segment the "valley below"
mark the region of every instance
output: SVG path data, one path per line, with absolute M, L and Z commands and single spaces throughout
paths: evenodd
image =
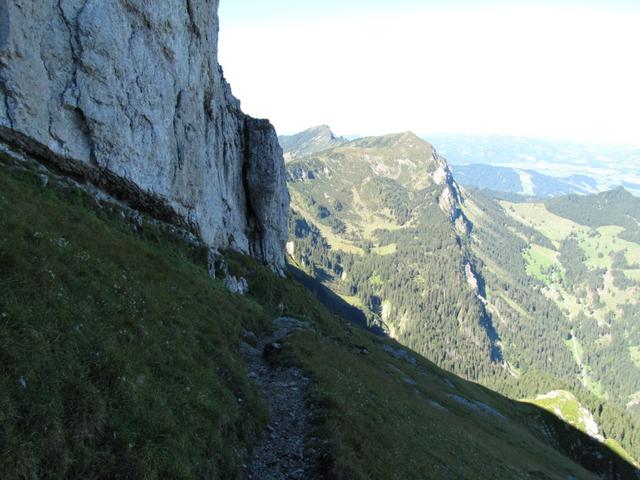
M 597 194 L 537 199 L 495 197 L 489 192 L 459 186 L 446 161 L 431 145 L 411 133 L 347 140 L 336 137 L 327 127 L 319 127 L 283 141 L 292 200 L 289 252 L 292 262 L 337 296 L 324 296 L 325 304 L 348 303 L 353 317 L 418 352 L 444 368 L 515 398 L 537 402 L 552 412 L 564 411 L 553 391 L 568 391 L 578 410 L 588 412 L 590 419 L 571 423 L 611 446 L 627 458 L 640 457 L 638 424 L 640 387 L 638 311 L 640 306 L 638 211 L 640 200 L 621 188 Z

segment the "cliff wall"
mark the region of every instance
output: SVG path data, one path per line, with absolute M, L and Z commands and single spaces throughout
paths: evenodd
M 255 120 L 242 113 L 239 101 L 234 97 L 217 60 L 219 20 L 217 14 L 219 0 L 0 0 L 0 140 L 38 157 L 64 171 L 91 182 L 139 208 L 189 228 L 213 248 L 233 248 L 249 253 L 277 270 L 283 269 L 289 199 L 282 156 L 274 128 L 265 120 Z

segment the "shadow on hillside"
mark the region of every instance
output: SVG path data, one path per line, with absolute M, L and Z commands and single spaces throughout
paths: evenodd
M 614 480 L 640 480 L 640 470 L 609 447 L 562 420 L 551 412 L 532 404 L 528 404 L 540 417 L 541 423 L 554 433 L 549 437 L 547 433 L 536 431 L 535 425 L 527 425 L 532 433 L 587 470 L 596 474 L 602 478 Z M 512 402 L 519 403 L 513 400 L 507 399 Z
M 293 278 L 307 288 L 319 302 L 323 304 L 331 313 L 338 315 L 350 321 L 358 326 L 369 330 L 378 335 L 383 333 L 380 328 L 376 328 L 372 329 L 368 328 L 366 315 L 359 309 L 351 305 L 324 285 L 318 280 L 310 276 L 299 268 L 289 264 L 288 269 Z
M 504 396 L 481 385 L 474 383 L 474 387 L 485 390 L 489 397 L 497 397 L 512 405 L 514 410 L 521 410 L 524 404 L 529 411 L 527 415 L 529 421 L 519 422 L 543 443 L 547 444 L 587 470 L 603 478 L 614 480 L 640 480 L 640 470 L 607 446 L 565 422 L 551 413 L 535 405 L 516 401 Z M 328 310 L 377 335 L 386 336 L 380 328 L 367 328 L 367 318 L 361 310 L 351 305 L 321 283 L 293 265 L 288 265 L 289 272 L 294 279 L 306 287 Z M 530 471 L 532 478 L 548 478 L 543 472 Z M 423 358 L 420 354 L 413 352 L 415 356 Z M 539 420 L 531 423 L 531 417 Z M 410 350 L 400 345 L 402 349 Z M 462 379 L 466 383 L 472 383 Z
M 502 363 L 504 359 L 502 350 L 500 346 L 501 339 L 494 326 L 492 318 L 487 309 L 486 304 L 483 307 L 483 314 L 480 322 L 486 333 L 491 345 L 491 360 L 495 363 Z M 483 275 L 479 272 L 474 271 L 474 273 L 477 283 L 478 292 L 481 297 L 485 299 L 487 298 L 486 287 L 486 283 Z

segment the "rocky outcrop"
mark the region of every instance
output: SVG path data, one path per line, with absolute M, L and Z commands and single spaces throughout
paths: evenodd
M 246 122 L 246 141 L 245 188 L 248 195 L 247 205 L 249 212 L 251 232 L 251 250 L 256 257 L 262 259 L 270 265 L 280 265 L 283 261 L 284 247 L 288 238 L 287 220 L 289 213 L 289 196 L 286 183 L 286 172 L 282 156 L 282 150 L 278 143 L 275 131 L 268 121 L 248 118 Z M 276 158 L 280 161 L 270 161 Z
M 433 159 L 436 165 L 436 168 L 433 174 L 433 179 L 436 184 L 444 187 L 439 199 L 439 205 L 443 212 L 447 214 L 453 222 L 459 214 L 459 207 L 461 200 L 459 189 L 453 178 L 453 176 L 446 160 L 442 157 L 434 150 L 433 155 Z
M 255 120 L 243 114 L 217 62 L 218 0 L 175 0 L 158 2 L 153 0 L 0 0 L 0 139 L 66 172 L 96 185 L 137 208 L 187 227 L 214 249 L 230 247 L 250 254 L 277 270 L 283 269 L 289 197 L 286 187 L 282 153 L 274 130 L 267 120 Z
M 470 225 L 463 212 L 461 206 L 463 200 L 458 183 L 454 180 L 453 175 L 445 158 L 441 156 L 434 150 L 433 153 L 433 159 L 436 165 L 436 168 L 433 174 L 433 179 L 436 184 L 444 187 L 438 198 L 438 203 L 441 210 L 448 216 L 450 220 L 458 229 L 462 233 L 467 233 L 470 229 Z

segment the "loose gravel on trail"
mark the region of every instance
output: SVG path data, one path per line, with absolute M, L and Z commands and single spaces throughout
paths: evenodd
M 281 348 L 281 341 L 294 330 L 308 328 L 308 324 L 291 318 L 281 317 L 274 320 L 275 331 L 272 336 L 255 340 L 255 347 L 243 341 L 241 349 L 248 363 L 247 374 L 250 380 L 256 384 L 268 404 L 271 419 L 263 435 L 255 449 L 244 473 L 247 480 L 264 480 L 305 479 L 311 477 L 317 462 L 315 451 L 311 449 L 305 450 L 305 440 L 308 436 L 310 427 L 310 413 L 304 401 L 304 391 L 310 381 L 300 369 L 292 367 L 284 368 L 273 366 L 265 359 L 264 352 Z

